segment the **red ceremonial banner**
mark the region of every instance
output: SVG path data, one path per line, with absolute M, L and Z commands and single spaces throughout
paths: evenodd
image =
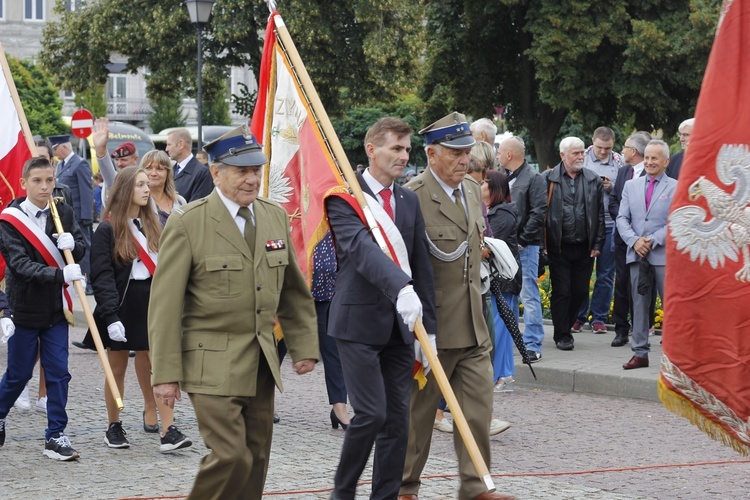
M 325 215 L 324 199 L 333 192 L 346 192 L 344 181 L 333 159 L 297 79 L 293 67 L 275 34 L 275 20 L 278 14 L 274 11 L 268 22 L 260 70 L 258 97 L 251 124 L 251 132 L 264 146 L 264 152 L 270 161 L 264 172 L 262 193 L 280 204 L 290 216 L 293 242 L 297 251 L 299 264 L 309 283 L 312 277 L 312 256 L 314 250 L 329 230 Z
M 713 46 L 705 74 L 695 115 L 695 121 L 670 213 L 665 292 L 666 296 L 662 362 L 659 383 L 659 395 L 664 405 L 672 411 L 684 416 L 708 434 L 744 454 L 750 454 L 750 336 L 746 330 L 750 323 L 750 212 L 750 67 L 746 60 L 750 51 L 750 0 L 724 0 Z
M 3 56 L 0 60 L 0 118 L 0 210 L 4 209 L 13 199 L 24 194 L 21 188 L 20 181 L 24 164 L 32 155 L 25 138 L 18 110 L 14 101 L 15 86 L 6 60 Z M 5 261 L 0 256 L 0 279 L 4 278 L 5 268 Z

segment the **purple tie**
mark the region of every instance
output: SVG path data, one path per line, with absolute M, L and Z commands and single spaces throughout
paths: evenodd
M 655 178 L 650 178 L 649 181 L 649 185 L 646 192 L 646 196 L 645 200 L 646 204 L 646 209 L 648 210 L 650 206 L 651 201 L 655 185 L 657 181 Z
M 389 188 L 387 188 L 380 191 L 380 195 L 383 201 L 383 207 L 385 211 L 393 221 L 394 219 L 394 215 L 392 207 L 390 202 L 392 193 Z

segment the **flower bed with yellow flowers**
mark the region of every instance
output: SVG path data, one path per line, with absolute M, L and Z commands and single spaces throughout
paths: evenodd
M 551 287 L 550 282 L 549 273 L 547 270 L 542 276 L 537 279 L 538 283 L 542 308 L 544 318 L 551 319 L 550 310 Z M 656 303 L 654 327 L 661 330 L 664 315 L 661 301 L 661 297 L 657 297 Z M 614 302 L 610 302 L 610 309 L 608 315 L 608 324 L 615 324 L 612 316 L 613 312 Z M 593 273 L 590 282 L 590 294 L 593 289 L 595 281 L 595 273 Z M 523 304 L 520 304 L 520 314 L 523 315 Z

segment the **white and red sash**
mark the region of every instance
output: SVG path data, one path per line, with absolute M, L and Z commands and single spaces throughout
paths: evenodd
M 14 207 L 6 207 L 0 214 L 0 219 L 8 222 L 40 253 L 48 266 L 63 269 L 65 265 L 65 263 L 59 250 L 49 236 L 23 211 Z M 62 287 L 62 293 L 64 308 L 72 314 L 73 308 L 72 299 L 67 289 L 68 284 L 64 283 Z
M 144 265 L 153 278 L 154 276 L 158 259 L 157 253 L 148 250 L 148 242 L 145 236 L 136 226 L 132 220 L 128 221 L 131 234 L 138 250 L 140 260 Z

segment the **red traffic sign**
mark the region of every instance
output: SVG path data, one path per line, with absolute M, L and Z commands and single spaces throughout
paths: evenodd
M 94 118 L 92 113 L 85 109 L 79 109 L 72 115 L 71 122 L 71 130 L 74 135 L 79 138 L 86 138 L 92 133 L 93 129 Z

